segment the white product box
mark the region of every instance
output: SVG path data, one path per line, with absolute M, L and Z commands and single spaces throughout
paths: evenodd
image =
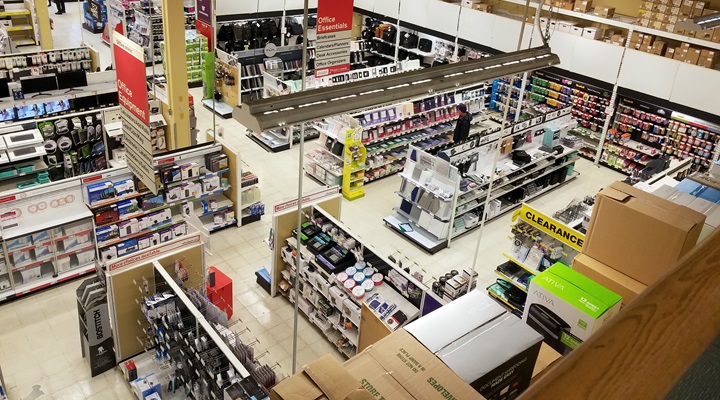
M 65 235 L 73 235 L 79 232 L 87 231 L 92 229 L 92 224 L 91 220 L 86 222 L 78 223 L 66 226 L 63 228 L 64 230 Z
M 354 323 L 358 326 L 360 325 L 360 320 L 361 308 L 354 302 L 348 298 L 343 301 L 343 314 L 347 317 Z
M 485 294 L 478 291 L 472 291 L 442 308 L 442 312 L 429 314 L 407 325 L 405 329 L 427 348 L 434 353 L 460 338 L 484 323 L 506 313 L 505 309 Z
M 11 239 L 10 239 L 6 242 L 7 248 L 8 250 L 12 250 L 19 249 L 25 247 L 27 247 L 31 245 L 31 237 L 29 236 L 25 236 L 17 238 Z
M 471 8 L 473 8 L 474 4 L 478 4 L 482 2 L 479 0 L 462 0 L 462 7 Z
M 571 28 L 570 33 L 576 36 L 583 36 L 584 28 L 582 27 L 574 26 L 572 27 Z
M 78 261 L 79 265 L 86 265 L 92 262 L 95 258 L 95 254 L 94 250 L 89 250 L 76 254 Z
M 44 243 L 50 239 L 50 235 L 49 231 L 45 230 L 47 231 L 36 232 L 31 235 L 32 241 L 32 243 L 36 245 L 40 243 Z
M 172 233 L 174 238 L 175 238 L 186 235 L 187 233 L 187 228 L 186 224 L 182 223 L 180 224 L 174 225 L 172 228 Z
M 118 226 L 119 228 L 119 236 L 122 238 L 140 232 L 139 224 L 138 220 L 133 218 L 133 219 L 121 222 Z
M 57 269 L 58 273 L 66 272 L 67 271 L 71 269 L 71 261 L 70 257 L 65 257 L 55 261 L 55 265 Z
M 20 271 L 22 278 L 22 283 L 25 284 L 38 280 L 42 278 L 41 266 L 40 266 Z
M 558 31 L 566 33 L 571 33 L 571 31 L 573 27 L 575 24 L 574 23 L 566 22 L 560 22 L 558 25 Z
M 198 176 L 199 174 L 199 167 L 197 163 L 193 162 L 192 163 L 186 164 L 180 166 L 181 171 L 181 175 L 183 180 L 193 178 Z
M 346 293 L 344 293 L 342 289 L 337 286 L 332 286 L 329 290 L 331 304 L 338 309 L 342 307 L 343 303 L 348 297 Z
M 601 35 L 601 30 L 597 28 L 593 27 L 584 27 L 583 30 L 582 37 L 587 38 L 592 40 L 596 40 L 600 39 Z
M 100 252 L 101 261 L 108 261 L 114 259 L 118 257 L 117 249 L 115 245 L 107 247 Z

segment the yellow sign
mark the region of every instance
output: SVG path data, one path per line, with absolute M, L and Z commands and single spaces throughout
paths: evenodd
M 513 221 L 518 217 L 527 223 L 558 240 L 570 246 L 576 250 L 581 251 L 586 236 L 575 230 L 552 218 L 545 215 L 526 204 L 523 204 L 521 209 L 514 214 Z

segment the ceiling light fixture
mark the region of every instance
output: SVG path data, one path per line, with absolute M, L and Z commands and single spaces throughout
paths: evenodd
M 720 26 L 720 13 L 715 13 L 707 15 L 691 18 L 681 21 L 676 24 L 676 28 L 678 29 L 694 31 L 707 30 L 715 28 Z
M 459 90 L 498 78 L 545 68 L 561 63 L 559 57 L 552 53 L 548 46 L 534 48 L 457 63 L 450 64 L 341 85 L 333 86 L 253 101 L 234 108 L 233 117 L 251 131 L 262 132 L 278 127 L 281 122 L 291 125 L 317 120 L 322 118 L 374 108 L 427 95 L 427 93 L 440 93 Z M 413 85 L 414 82 L 423 82 L 423 85 Z M 330 103 L 325 99 L 333 99 Z

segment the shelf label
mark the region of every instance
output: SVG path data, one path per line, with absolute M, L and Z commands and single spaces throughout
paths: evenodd
M 145 54 L 142 47 L 121 35 L 113 35 L 113 49 L 117 71 L 117 84 L 122 123 L 123 139 L 127 152 L 126 159 L 129 168 L 154 194 L 158 194 L 158 188 L 155 178 L 147 87 L 145 80 L 136 79 L 140 76 L 145 76 Z
M 304 205 L 310 205 L 318 202 L 327 198 L 333 197 L 339 193 L 339 186 L 334 186 L 303 196 L 302 200 Z M 297 198 L 292 200 L 277 204 L 274 207 L 274 212 L 277 213 L 290 209 L 297 208 L 298 204 Z
M 319 0 L 318 5 L 317 29 L 315 72 L 317 78 L 349 72 L 351 67 L 350 62 L 353 10 L 353 0 Z
M 200 233 L 196 233 L 170 241 L 159 246 L 152 247 L 144 251 L 140 252 L 121 258 L 112 261 L 107 263 L 107 271 L 114 271 L 133 265 L 153 260 L 171 252 L 190 246 L 201 243 Z
M 518 217 L 527 223 L 536 228 L 578 251 L 581 251 L 585 239 L 585 235 L 552 218 L 547 216 L 524 203 L 523 202 L 521 209 L 514 214 L 513 221 Z

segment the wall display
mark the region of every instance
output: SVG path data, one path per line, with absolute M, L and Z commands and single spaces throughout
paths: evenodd
M 136 76 L 144 76 L 145 72 L 144 52 L 140 46 L 121 35 L 114 35 L 113 40 L 114 60 L 120 67 L 117 71 L 117 80 L 119 100 L 121 107 L 124 141 L 127 151 L 126 161 L 129 167 L 153 193 L 158 193 L 158 188 L 154 178 L 153 155 L 150 127 L 149 109 L 147 97 L 147 86 L 145 80 L 138 80 Z
M 93 33 L 102 33 L 105 27 L 107 20 L 107 7 L 104 0 L 86 0 L 83 4 L 83 12 L 84 16 L 83 23 L 83 28 Z
M 143 47 L 145 54 L 145 62 L 150 65 L 160 63 L 164 61 L 164 53 L 161 46 L 164 40 L 164 34 L 162 16 L 162 12 L 159 6 L 153 6 L 152 4 L 134 3 L 130 3 L 133 10 L 133 20 L 127 24 L 127 37 L 134 42 Z

